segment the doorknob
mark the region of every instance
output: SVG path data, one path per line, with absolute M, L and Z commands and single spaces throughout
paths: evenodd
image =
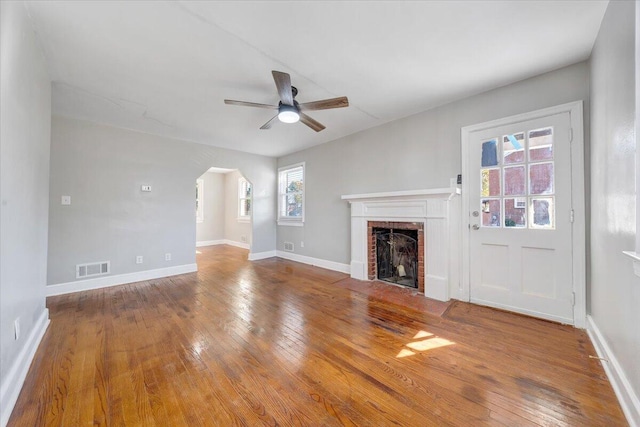
M 472 227 L 473 230 L 479 230 L 480 228 L 481 227 L 477 224 L 474 224 Z
M 475 211 L 471 214 L 475 217 L 478 217 L 479 216 L 479 212 L 478 211 Z

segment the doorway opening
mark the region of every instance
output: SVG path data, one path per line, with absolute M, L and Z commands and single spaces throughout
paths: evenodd
M 252 240 L 252 217 L 253 185 L 238 169 L 229 169 L 212 167 L 196 180 L 195 197 L 196 247 L 224 244 L 250 249 Z

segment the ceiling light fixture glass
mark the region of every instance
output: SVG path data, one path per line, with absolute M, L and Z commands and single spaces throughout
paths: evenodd
M 286 105 L 281 105 L 279 109 L 278 117 L 281 122 L 288 123 L 294 123 L 299 122 L 300 116 L 296 108 L 292 106 Z

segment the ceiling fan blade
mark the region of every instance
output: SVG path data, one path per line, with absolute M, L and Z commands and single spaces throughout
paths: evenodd
M 294 105 L 293 96 L 291 85 L 290 75 L 289 74 L 273 70 L 272 74 L 282 103 L 293 106 Z
M 309 116 L 301 112 L 300 113 L 300 121 L 312 129 L 317 132 L 319 132 L 326 128 L 325 127 L 325 126 Z
M 263 125 L 259 128 L 262 130 L 265 130 L 270 129 L 272 125 L 276 120 L 278 117 L 278 115 L 276 115 Z
M 279 106 L 256 103 L 241 101 L 224 99 L 224 103 L 230 105 L 234 105 L 252 107 L 262 108 L 269 109 L 278 109 L 278 107 Z
M 299 104 L 300 110 L 320 110 L 338 108 L 348 107 L 349 103 L 348 98 L 343 96 L 344 97 L 340 97 L 329 99 L 321 100 Z

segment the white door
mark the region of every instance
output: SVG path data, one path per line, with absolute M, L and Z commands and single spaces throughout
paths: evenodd
M 472 132 L 469 139 L 469 207 L 470 211 L 469 246 L 470 301 L 565 323 L 573 324 L 572 230 L 571 155 L 570 116 L 568 112 Z

